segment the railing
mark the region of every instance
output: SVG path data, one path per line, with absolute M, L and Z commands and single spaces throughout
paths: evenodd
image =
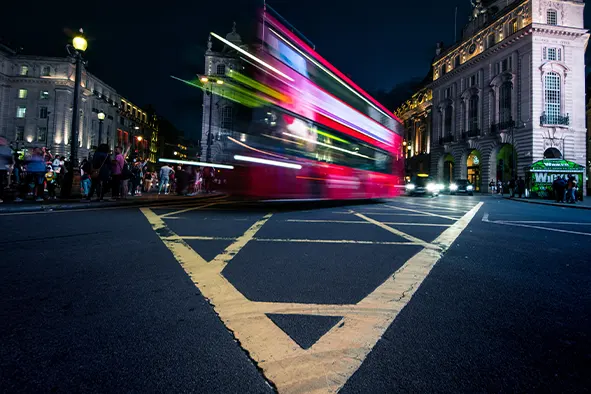
M 446 143 L 449 143 L 454 141 L 455 139 L 453 135 L 449 134 L 445 136 L 440 138 L 439 140 L 439 144 L 442 145 Z
M 466 140 L 470 138 L 475 138 L 479 136 L 480 134 L 480 129 L 478 128 L 476 128 L 462 133 L 462 137 L 465 141 Z
M 561 125 L 568 126 L 570 122 L 569 115 L 568 113 L 566 116 L 558 115 L 547 115 L 543 114 L 540 118 L 540 125 Z
M 491 134 L 496 134 L 509 129 L 515 126 L 515 121 L 513 120 L 509 120 L 507 121 L 506 121 L 494 124 L 491 124 L 490 129 Z

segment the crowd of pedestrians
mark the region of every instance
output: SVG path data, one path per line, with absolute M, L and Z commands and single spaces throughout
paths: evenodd
M 569 175 L 571 176 L 563 176 L 565 177 L 558 176 L 553 183 L 553 189 L 555 193 L 555 198 L 556 202 L 565 203 L 563 202 L 574 204 L 577 202 L 577 196 L 576 198 L 578 188 L 576 176 Z
M 149 164 L 146 160 L 128 158 L 129 148 L 125 150 L 118 146 L 111 152 L 107 144 L 101 144 L 90 158 L 82 160 L 77 167 L 80 172 L 80 192 L 85 202 L 95 198 L 99 201 L 105 200 L 105 196 L 109 194 L 112 201 L 140 196 L 144 193 L 156 192 L 160 194 L 168 194 L 172 193 L 183 196 L 192 196 L 203 192 L 208 193 L 212 191 L 214 183 L 221 181 L 215 179 L 215 170 L 211 168 L 203 168 L 188 166 L 175 166 L 164 165 L 158 170 L 154 170 L 153 164 Z M 20 202 L 29 197 L 39 202 L 57 199 L 57 191 L 67 186 L 64 181 L 71 181 L 67 177 L 72 167 L 64 156 L 54 155 L 45 148 L 39 147 L 28 150 L 24 155 L 13 152 L 5 139 L 0 136 L 0 204 L 5 200 L 7 194 L 11 194 L 15 202 Z

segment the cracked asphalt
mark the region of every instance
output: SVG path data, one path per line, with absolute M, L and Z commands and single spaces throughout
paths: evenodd
M 338 347 L 377 334 L 366 352 L 354 357 L 359 362 L 342 382 L 329 376 L 339 368 L 328 358 L 324 391 L 350 393 L 441 392 L 587 392 L 591 386 L 590 293 L 591 211 L 518 203 L 491 197 L 441 196 L 437 198 L 403 198 L 372 203 L 247 204 L 227 201 L 188 207 L 128 208 L 113 210 L 1 215 L 0 257 L 0 305 L 1 317 L 0 384 L 2 392 L 173 392 L 224 393 L 307 392 L 312 385 L 304 367 L 307 353 L 321 359 Z M 350 324 L 387 312 L 375 307 L 376 290 L 424 253 L 442 256 L 432 268 L 415 271 L 412 293 L 397 302 L 391 322 L 380 330 L 359 328 L 358 339 L 345 332 Z M 296 371 L 285 377 L 272 364 L 284 345 L 299 358 L 281 360 L 282 369 Z M 221 282 L 234 292 L 208 303 Z M 270 335 L 263 341 L 248 332 L 248 323 Z M 218 271 L 205 275 L 204 267 L 219 267 Z

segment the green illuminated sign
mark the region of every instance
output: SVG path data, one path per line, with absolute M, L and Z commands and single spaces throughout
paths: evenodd
M 554 181 L 557 177 L 566 178 L 572 176 L 576 177 L 578 190 L 577 194 L 582 197 L 584 167 L 574 162 L 560 159 L 545 159 L 532 164 L 529 170 L 530 174 L 530 192 L 533 197 L 550 198 L 554 198 L 554 191 L 552 185 Z

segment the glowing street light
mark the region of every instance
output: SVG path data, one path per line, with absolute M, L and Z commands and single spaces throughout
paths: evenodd
M 104 118 L 105 120 L 106 114 L 102 111 L 101 111 L 97 113 L 97 116 L 99 120 L 99 127 L 98 140 L 98 144 L 99 146 L 102 142 L 103 124 Z
M 76 35 L 73 39 L 72 44 L 74 48 L 78 51 L 83 52 L 87 49 L 87 41 L 83 35 L 83 31 L 84 30 L 80 29 L 80 34 Z

